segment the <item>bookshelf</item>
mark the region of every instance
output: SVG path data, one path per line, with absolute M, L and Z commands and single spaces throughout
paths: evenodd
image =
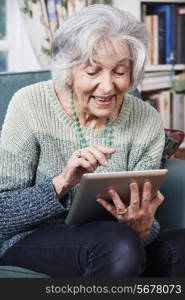
M 172 88 L 172 82 L 174 79 L 177 72 L 180 73 L 185 71 L 185 64 L 174 64 L 176 65 L 168 64 L 160 64 L 156 65 L 147 65 L 145 69 L 145 77 L 143 81 L 143 83 L 140 87 L 140 90 L 144 92 L 147 91 L 151 91 L 151 90 Z M 152 81 L 150 85 L 147 85 L 147 79 L 145 79 L 149 77 L 153 78 L 155 74 L 158 74 L 158 82 Z
M 150 65 L 146 66 L 145 71 L 151 71 L 149 72 L 156 71 L 170 70 L 172 69 L 172 66 L 171 65 L 163 64 L 161 65 Z M 185 70 L 185 64 L 175 64 L 173 67 L 175 70 L 176 71 L 181 71 Z
M 124 10 L 126 10 L 134 15 L 138 18 L 143 20 L 144 8 L 146 10 L 148 6 L 149 7 L 153 5 L 159 6 L 168 5 L 184 6 L 185 8 L 185 0 L 144 0 L 146 1 L 140 0 L 132 0 L 128 1 L 118 0 L 114 0 L 110 1 L 103 1 L 109 3 L 110 3 L 114 6 Z M 165 71 L 174 72 L 174 76 L 177 72 L 181 72 L 185 71 L 185 61 L 184 59 L 183 63 L 178 63 L 173 64 L 169 63 L 169 64 L 164 63 L 159 65 L 159 61 L 157 64 L 151 64 L 147 66 L 145 71 L 148 73 L 151 72 L 161 71 Z M 166 88 L 169 88 L 169 83 L 167 80 Z
M 156 108 L 160 112 L 165 128 L 172 128 L 181 130 L 185 132 L 185 49 L 185 0 L 142 0 L 131 0 L 129 1 L 115 0 L 111 3 L 117 7 L 133 14 L 144 22 L 148 27 L 152 37 L 151 50 L 149 53 L 148 64 L 145 69 L 145 76 L 139 88 L 142 95 L 143 99 Z M 176 155 L 177 157 L 185 159 L 185 140 Z

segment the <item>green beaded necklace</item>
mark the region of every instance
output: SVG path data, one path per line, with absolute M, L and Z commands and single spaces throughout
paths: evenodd
M 73 96 L 71 96 L 70 105 L 71 103 L 71 114 L 74 121 L 75 128 L 76 134 L 79 139 L 80 143 L 80 147 L 83 148 L 87 147 L 87 145 L 86 140 L 82 131 L 82 127 L 78 120 L 75 109 L 74 104 Z M 108 147 L 110 147 L 112 146 L 113 130 L 112 126 L 113 124 L 111 120 L 111 117 L 108 117 L 107 120 L 107 127 L 105 128 L 104 137 L 105 135 L 104 145 Z

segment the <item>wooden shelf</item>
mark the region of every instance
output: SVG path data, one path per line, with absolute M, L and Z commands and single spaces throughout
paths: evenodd
M 148 91 L 159 90 L 164 89 L 168 89 L 172 87 L 172 80 L 175 79 L 175 72 L 177 71 L 181 71 L 185 70 L 185 64 L 181 64 L 171 65 L 163 64 L 165 65 L 156 65 L 146 66 L 145 71 L 146 78 L 145 76 L 142 83 L 140 86 L 140 88 L 143 92 Z M 166 73 L 165 75 L 163 74 Z M 151 78 L 150 80 L 148 79 Z
M 172 71 L 170 70 L 174 71 L 173 70 L 177 71 L 181 71 L 185 70 L 185 64 L 178 64 L 174 65 L 168 64 L 170 65 L 165 64 L 163 65 L 156 65 L 146 66 L 145 68 L 145 72 L 149 72 L 162 71 Z
M 157 82 L 155 84 L 155 80 L 153 83 L 149 84 L 145 84 L 145 82 L 142 83 L 140 87 L 140 90 L 143 92 L 158 90 L 168 89 L 171 88 L 172 84 L 171 85 L 171 81 L 159 82 L 161 83 Z

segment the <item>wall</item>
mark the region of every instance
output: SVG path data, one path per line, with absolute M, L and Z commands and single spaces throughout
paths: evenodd
M 8 67 L 9 71 L 23 71 L 36 70 L 40 69 L 40 67 L 33 52 L 32 47 L 26 33 L 26 30 L 18 4 L 18 0 L 7 0 L 7 13 L 8 17 L 7 28 L 8 41 L 10 52 L 9 51 Z
M 140 0 L 113 0 L 112 3 L 112 5 L 119 8 L 123 10 L 126 10 L 131 13 L 135 16 L 140 19 Z

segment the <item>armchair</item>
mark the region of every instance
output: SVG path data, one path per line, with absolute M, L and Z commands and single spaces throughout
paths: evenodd
M 165 163 L 164 167 L 169 170 L 168 174 L 161 188 L 161 192 L 162 192 L 166 199 L 159 209 L 157 213 L 157 217 L 160 222 L 162 229 L 176 227 L 185 227 L 185 178 L 184 174 L 185 166 L 185 161 L 179 159 L 171 158 Z M 0 73 L 0 88 L 1 92 L 0 97 L 0 128 L 3 123 L 7 107 L 11 98 L 16 91 L 22 87 L 39 81 L 46 80 L 50 79 L 51 75 L 49 71 L 45 70 L 46 71 L 39 71 L 15 73 Z M 0 278 L 11 277 L 41 277 L 49 277 L 44 274 L 40 274 L 32 271 L 21 268 L 9 266 L 0 266 Z

